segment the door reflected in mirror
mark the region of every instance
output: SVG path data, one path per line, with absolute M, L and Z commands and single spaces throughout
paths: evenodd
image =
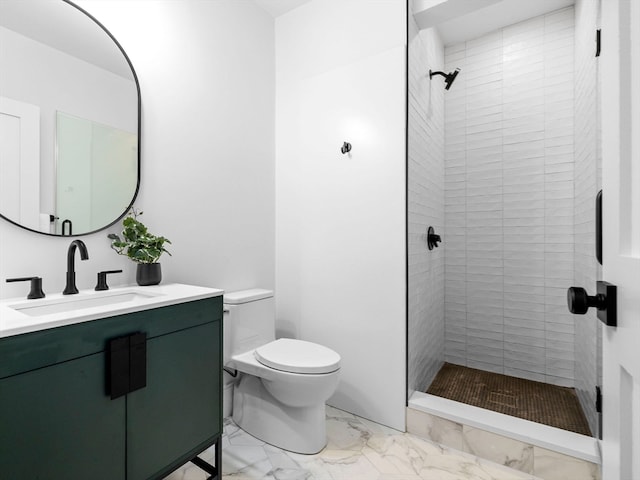
M 80 235 L 100 230 L 117 221 L 134 201 L 139 185 L 139 151 L 140 99 L 137 78 L 125 53 L 109 32 L 91 16 L 67 0 L 0 0 L 0 151 L 0 215 L 11 222 L 37 232 L 56 235 L 67 234 Z

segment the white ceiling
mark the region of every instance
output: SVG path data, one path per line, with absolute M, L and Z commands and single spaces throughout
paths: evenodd
M 0 25 L 32 39 L 128 79 L 132 79 L 132 73 L 123 55 L 111 38 L 92 20 L 77 9 L 63 2 L 53 2 L 49 0 L 31 0 L 27 2 L 22 0 L 0 0 Z
M 312 0 L 253 0 L 259 7 L 265 10 L 269 13 L 275 18 L 306 3 Z
M 447 45 L 475 38 L 503 27 L 574 4 L 576 0 L 414 0 L 413 8 L 414 16 L 421 29 L 436 26 L 443 40 Z M 276 18 L 312 0 L 253 0 L 256 4 Z
M 414 18 L 420 29 L 436 27 L 445 45 L 453 44 L 468 40 L 525 20 L 540 15 L 575 4 L 575 0 L 414 0 L 413 9 Z
M 60 2 L 52 2 L 48 0 L 33 0 L 26 2 L 19 0 L 0 0 L 1 11 L 0 24 L 6 27 L 90 62 L 99 63 L 101 67 L 123 76 L 130 78 L 131 73 L 121 54 L 108 36 L 84 15 L 77 15 L 77 11 Z M 437 27 L 444 44 L 448 45 L 475 38 L 508 25 L 571 5 L 576 0 L 413 0 L 413 14 L 420 28 Z M 275 18 L 311 1 L 312 0 L 252 0 Z M 65 10 L 75 10 L 74 15 L 69 15 Z M 37 11 L 42 15 L 34 16 L 32 11 Z M 65 16 L 64 20 L 58 17 L 61 12 Z M 68 26 L 73 20 L 74 26 Z

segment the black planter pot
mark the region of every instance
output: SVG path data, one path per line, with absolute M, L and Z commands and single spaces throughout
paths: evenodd
M 160 283 L 162 278 L 161 267 L 161 263 L 155 263 L 143 264 L 137 264 L 136 278 L 137 284 L 141 286 L 145 286 L 156 285 Z

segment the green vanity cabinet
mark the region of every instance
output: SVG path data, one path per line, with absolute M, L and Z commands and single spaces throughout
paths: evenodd
M 218 441 L 221 434 L 222 297 L 219 296 L 0 339 L 0 478 L 13 480 L 66 479 L 139 480 L 161 478 Z M 137 332 L 146 333 L 146 386 L 114 399 L 108 393 L 108 362 L 107 347 L 110 340 Z
M 127 401 L 128 415 L 127 436 L 128 458 L 127 467 L 128 479 L 148 478 L 150 473 L 162 472 L 167 465 L 167 459 L 178 459 L 169 466 L 176 468 L 212 444 L 213 437 L 221 433 L 221 418 L 219 376 L 221 365 L 218 349 L 210 348 L 220 343 L 219 321 L 151 339 L 147 343 L 147 386 L 128 395 Z M 212 432 L 212 425 L 217 429 Z
M 112 402 L 104 393 L 104 355 L 95 354 L 0 380 L 0 479 L 82 479 L 95 478 L 124 479 L 124 453 L 115 446 L 125 443 L 125 399 L 121 398 Z

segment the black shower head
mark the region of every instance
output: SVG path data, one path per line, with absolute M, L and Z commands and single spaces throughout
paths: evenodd
M 445 78 L 446 90 L 449 90 L 455 79 L 460 71 L 461 70 L 457 67 L 454 71 L 449 73 Z
M 430 79 L 434 75 L 440 75 L 444 77 L 445 77 L 445 90 L 449 90 L 451 86 L 458 74 L 460 70 L 461 69 L 457 68 L 454 71 L 447 74 L 441 71 L 432 72 L 430 69 L 429 73 Z

